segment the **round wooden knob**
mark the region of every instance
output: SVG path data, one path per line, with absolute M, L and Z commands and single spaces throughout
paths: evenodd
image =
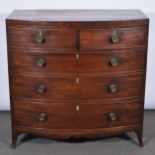
M 116 85 L 115 84 L 111 84 L 109 87 L 109 91 L 112 93 L 114 93 L 118 91 L 118 89 Z
M 47 88 L 46 87 L 45 85 L 41 84 L 38 86 L 38 93 L 43 94 L 41 93 L 45 93 Z
M 35 42 L 39 44 L 43 43 L 45 40 L 45 39 L 41 30 L 39 31 L 38 31 L 37 35 L 35 37 Z
M 38 120 L 41 122 L 43 122 L 47 120 L 47 114 L 45 113 L 40 113 L 38 116 Z
M 109 120 L 114 121 L 118 118 L 117 117 L 115 113 L 113 112 L 109 113 L 108 116 Z
M 38 67 L 44 67 L 46 63 L 46 62 L 43 58 L 39 58 L 36 63 Z
M 117 58 L 111 58 L 109 62 L 109 63 L 111 67 L 115 67 L 118 66 L 119 62 Z
M 111 38 L 112 43 L 118 43 L 119 41 L 119 37 L 116 30 L 115 29 L 112 33 Z

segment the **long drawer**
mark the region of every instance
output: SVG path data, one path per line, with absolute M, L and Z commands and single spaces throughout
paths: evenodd
M 12 79 L 13 97 L 18 98 L 40 99 L 45 100 L 78 100 L 76 99 L 83 100 L 94 100 L 98 99 L 98 100 L 123 98 L 128 97 L 143 96 L 144 86 L 144 76 L 142 75 L 123 76 L 107 77 L 95 77 L 87 78 L 89 77 L 67 78 L 54 78 L 50 77 L 38 76 L 23 75 L 13 74 Z
M 16 52 L 15 48 L 13 51 L 13 49 L 9 52 L 11 52 L 11 57 L 12 65 L 11 63 L 12 71 L 13 72 L 28 72 L 35 73 L 33 72 L 44 74 L 44 73 L 55 74 L 74 74 L 105 73 L 115 73 L 126 72 L 143 71 L 145 62 L 144 61 L 144 57 L 145 51 L 143 50 L 135 50 L 113 51 L 105 51 L 101 53 L 50 53 L 50 50 L 46 51 L 46 54 L 42 49 L 42 53 L 38 53 L 33 50 L 33 52 L 29 52 L 21 50 L 16 50 L 19 52 Z
M 89 128 L 87 129 L 96 128 L 108 128 L 120 126 L 124 126 L 141 123 L 140 122 L 142 113 L 141 111 L 143 107 L 143 105 L 141 101 L 132 101 L 116 102 L 108 104 L 104 103 L 105 104 L 93 103 L 94 102 L 86 103 L 69 104 L 61 103 L 54 103 L 36 102 L 20 100 L 15 100 L 14 103 L 14 113 L 15 125 L 20 126 L 39 128 L 58 129 L 69 129 L 73 128 L 78 129 L 84 129 Z M 77 108 L 78 105 L 78 110 Z

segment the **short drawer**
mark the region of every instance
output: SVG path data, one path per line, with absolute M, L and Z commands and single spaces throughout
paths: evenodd
M 76 49 L 76 32 L 73 30 L 52 30 L 42 29 L 44 30 L 36 29 L 19 29 L 9 28 L 8 31 L 8 36 L 9 46 L 24 48 L 38 48 L 55 49 L 62 50 L 60 49 L 67 50 Z
M 57 104 L 54 103 L 36 102 L 20 100 L 15 100 L 13 105 L 14 115 L 15 125 L 20 126 L 30 127 L 39 128 L 59 129 L 62 129 L 75 128 L 76 122 L 75 108 L 74 104 L 56 103 Z
M 107 128 L 124 126 L 131 125 L 139 124 L 141 122 L 143 105 L 143 101 L 125 101 L 123 102 L 119 102 L 99 104 L 90 102 L 90 103 L 79 104 L 79 111 L 77 115 L 78 115 L 78 127 L 80 128 L 84 128 L 88 129 L 93 128 Z
M 125 75 L 114 75 L 116 76 L 98 77 L 90 78 L 84 77 L 86 78 L 82 77 L 79 80 L 79 99 L 82 100 L 111 100 L 136 97 L 139 96 L 143 96 L 144 92 L 144 75 L 129 75 L 131 76 Z
M 17 74 L 12 76 L 12 94 L 14 98 L 23 98 L 41 100 L 47 101 L 60 100 L 60 101 L 67 100 L 76 100 L 77 98 L 77 89 L 76 78 L 58 78 L 41 76 L 23 75 L 17 75 Z
M 14 52 L 12 49 L 11 54 L 11 62 L 12 60 L 11 66 L 12 72 L 18 72 L 41 73 L 41 74 L 48 73 L 53 75 L 56 74 L 73 74 L 77 73 L 77 69 L 76 54 L 70 53 L 47 53 L 41 52 L 43 53 L 27 52 L 21 52 L 18 50 L 20 52 Z
M 147 28 L 145 27 L 141 27 L 143 28 L 120 28 L 96 30 L 81 30 L 80 33 L 80 48 L 81 50 L 96 49 L 117 49 L 136 48 L 142 48 L 146 46 L 147 44 Z

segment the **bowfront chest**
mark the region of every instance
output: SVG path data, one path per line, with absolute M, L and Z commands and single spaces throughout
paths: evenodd
M 146 64 L 147 56 L 148 28 L 149 22 L 148 18 L 139 10 L 15 10 L 6 20 L 9 70 L 10 94 L 11 107 L 12 127 L 12 147 L 15 147 L 18 136 L 23 133 L 38 135 L 63 139 L 71 137 L 98 137 L 118 134 L 131 131 L 135 132 L 138 138 L 140 147 L 142 145 L 143 115 L 145 87 Z

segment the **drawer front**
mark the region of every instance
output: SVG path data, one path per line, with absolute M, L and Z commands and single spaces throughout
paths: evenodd
M 13 75 L 12 78 L 12 89 L 13 97 L 18 98 L 25 98 L 32 99 L 45 100 L 49 101 L 50 100 L 73 100 L 77 99 L 77 88 L 76 79 L 74 78 L 56 78 L 33 76 L 24 75 L 26 76 L 20 75 Z
M 81 128 L 106 128 L 124 126 L 137 124 L 141 122 L 143 107 L 143 102 L 141 101 L 125 101 L 123 102 L 117 102 L 109 104 L 110 103 L 106 104 L 107 103 L 101 104 L 92 103 L 79 104 L 78 119 L 78 127 Z
M 93 49 L 115 49 L 132 48 L 136 48 L 145 47 L 147 43 L 147 28 L 145 27 L 141 27 L 143 28 L 122 28 L 112 29 L 94 30 L 81 30 L 80 33 L 80 47 L 82 50 Z
M 78 74 L 93 73 L 116 73 L 125 72 L 140 71 L 144 70 L 144 56 L 145 52 L 144 50 L 134 51 L 136 50 L 118 51 L 109 51 L 102 53 L 78 53 L 80 54 L 72 53 L 49 53 L 19 52 L 15 52 L 15 50 L 11 50 L 10 53 L 11 51 L 12 71 L 15 72 L 37 72 L 42 74 L 46 73 L 55 74 L 75 74 L 80 73 Z
M 81 100 L 104 100 L 108 99 L 108 100 L 112 99 L 116 99 L 139 96 L 143 96 L 144 92 L 144 76 L 142 75 L 134 75 L 130 76 L 120 76 L 110 77 L 92 78 L 80 78 L 79 81 L 79 96 Z
M 47 103 L 35 102 L 19 100 L 16 100 L 15 99 L 13 109 L 14 107 L 14 115 L 15 125 L 28 127 L 41 128 L 55 128 L 59 129 L 68 128 L 75 128 L 76 123 L 76 119 L 75 114 L 76 113 L 74 104 L 52 103 Z
M 55 103 L 49 103 L 35 102 L 19 100 L 15 100 L 14 103 L 14 116 L 15 124 L 19 126 L 31 127 L 38 128 L 59 129 L 76 128 L 74 129 L 81 128 L 103 128 L 132 125 L 140 123 L 142 118 L 143 105 L 143 101 L 128 101 L 106 104 L 107 103 L 102 104 L 92 103 L 83 103 L 79 104 L 79 110 L 77 111 L 75 107 L 75 104 Z
M 80 54 L 79 62 L 79 66 L 78 64 L 80 71 L 78 72 L 83 73 L 115 73 L 128 72 L 139 71 L 143 71 L 145 62 L 144 61 L 144 54 L 145 54 L 143 50 L 139 51 L 134 50 L 130 51 L 126 50 L 127 51 L 107 51 L 103 53 L 84 53 Z
M 55 74 L 73 74 L 77 73 L 77 71 L 76 54 L 70 53 L 61 53 L 57 54 L 53 53 L 37 53 L 19 52 L 11 52 L 11 60 L 12 62 L 11 67 L 13 72 L 33 72 L 31 73 L 37 72 L 42 74 L 46 73 Z
M 56 49 L 64 49 L 68 50 L 72 49 L 76 49 L 76 32 L 73 30 L 48 30 L 30 29 L 17 29 L 9 28 L 8 30 L 9 42 L 9 46 L 19 47 L 24 48 L 37 48 Z
M 19 98 L 28 98 L 32 99 L 49 100 L 77 100 L 75 99 L 84 100 L 94 100 L 115 99 L 128 97 L 132 97 L 143 96 L 144 92 L 144 76 L 140 75 L 132 76 L 112 77 L 90 78 L 79 78 L 77 83 L 77 78 L 61 78 L 39 77 L 34 77 L 18 75 L 19 76 L 15 75 L 13 77 L 13 96 Z

